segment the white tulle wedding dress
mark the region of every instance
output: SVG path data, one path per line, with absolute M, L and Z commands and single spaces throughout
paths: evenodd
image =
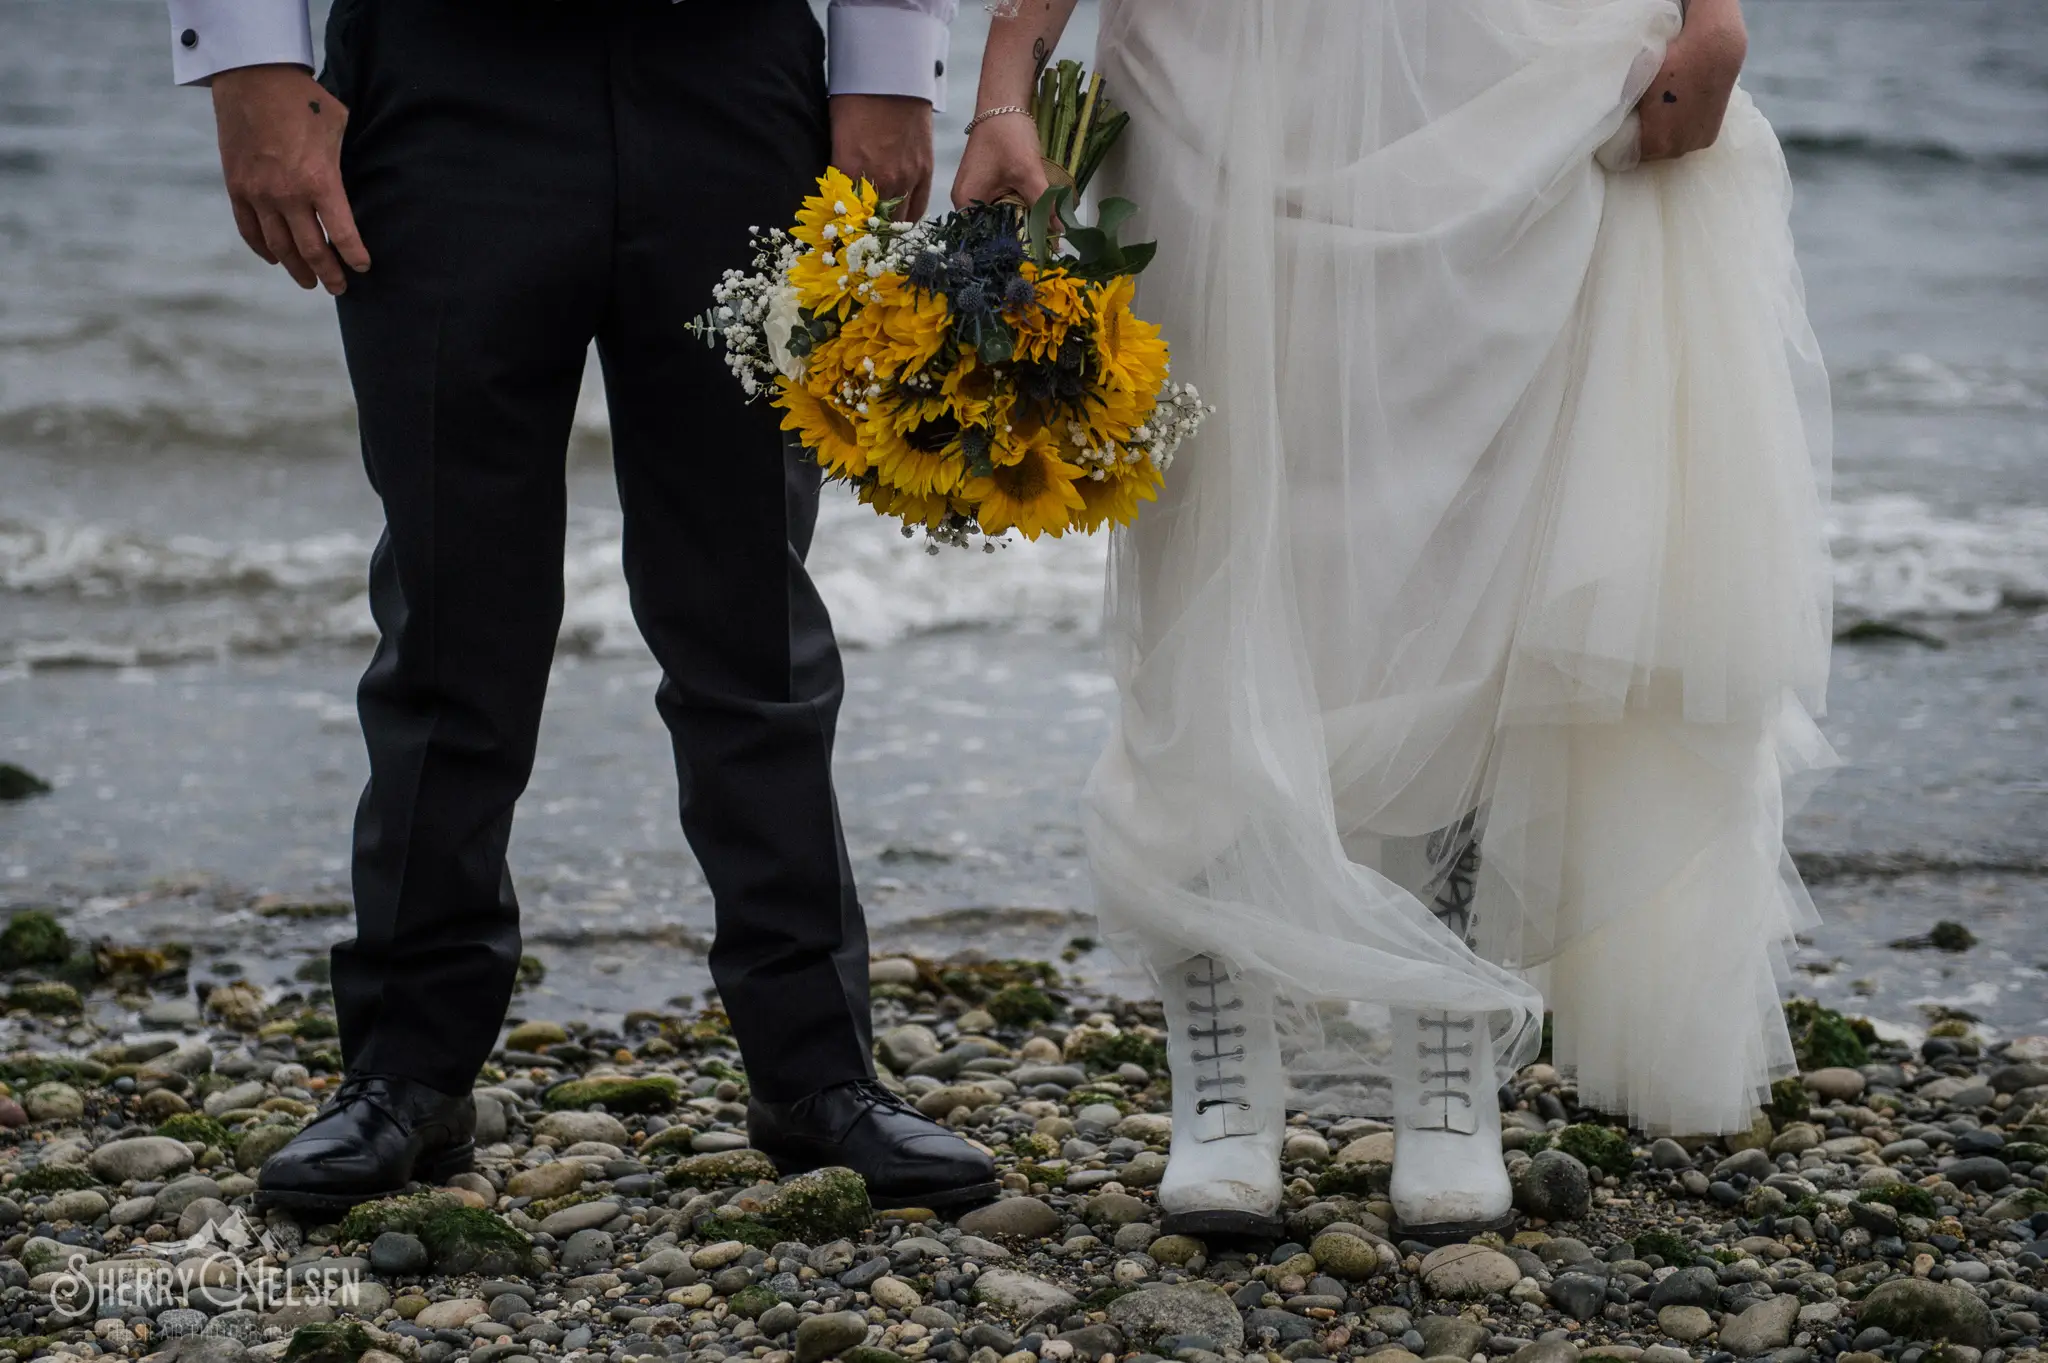
M 1337 1112 L 1384 1107 L 1387 1009 L 1450 1009 L 1489 1017 L 1502 1071 L 1533 1058 L 1546 1005 L 1583 1102 L 1664 1132 L 1741 1129 L 1773 1076 L 1792 1065 L 1774 979 L 1782 945 L 1812 914 L 1782 843 L 1786 792 L 1831 758 L 1817 730 L 1830 647 L 1830 579 L 1822 517 L 1830 447 L 1826 388 L 1788 236 L 1789 178 L 1772 129 L 1739 91 L 1717 146 L 1675 162 L 1631 169 L 1634 107 L 1682 20 L 1673 0 L 1104 0 L 1098 64 L 1133 120 L 1106 186 L 1142 205 L 1128 236 L 1161 241 L 1140 302 L 1173 342 L 1175 376 L 1198 384 L 1219 411 L 1113 555 L 1108 638 L 1121 698 L 1115 733 L 1089 785 L 1085 819 L 1106 929 L 1151 963 L 1217 956 L 1275 997 L 1293 1106 Z

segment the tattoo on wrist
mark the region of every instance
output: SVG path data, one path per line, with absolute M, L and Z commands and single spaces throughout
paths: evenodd
M 1049 61 L 1051 52 L 1045 37 L 1041 35 L 1033 41 L 1034 75 L 1041 74 Z
M 308 100 L 308 109 L 316 115 L 322 113 L 322 106 L 319 100 Z

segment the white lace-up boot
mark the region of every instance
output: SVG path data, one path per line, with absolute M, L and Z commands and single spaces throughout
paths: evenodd
M 1282 1232 L 1280 1156 L 1285 1132 L 1284 1084 L 1270 1000 L 1216 959 L 1199 955 L 1160 972 L 1169 1037 L 1167 1047 L 1173 1090 L 1173 1128 L 1168 1166 L 1158 1192 L 1165 1234 L 1275 1237 Z
M 1403 1236 L 1417 1240 L 1451 1242 L 1513 1224 L 1512 1189 L 1503 1164 L 1500 1120 L 1490 1033 L 1484 1015 L 1443 1011 L 1394 1010 L 1392 1072 L 1395 1113 L 1395 1146 L 1390 1195 Z

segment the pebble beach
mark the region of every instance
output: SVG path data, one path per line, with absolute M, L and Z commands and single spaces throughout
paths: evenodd
M 254 1170 L 308 1118 L 339 1079 L 333 1012 L 317 977 L 283 992 L 188 979 L 178 949 L 75 945 L 52 917 L 22 913 L 0 935 L 7 984 L 0 1112 L 0 1361 L 108 1355 L 180 1363 L 629 1363 L 825 1363 L 1345 1360 L 1540 1363 L 1768 1359 L 1773 1363 L 2039 1363 L 2048 1285 L 2048 1036 L 1986 1041 L 1950 1021 L 1914 1047 L 1810 1002 L 1788 1005 L 1804 1071 L 1779 1083 L 1749 1133 L 1652 1140 L 1578 1104 L 1569 1077 L 1539 1061 L 1503 1088 L 1506 1155 L 1521 1221 L 1514 1234 L 1440 1247 L 1405 1240 L 1385 1197 L 1393 1135 L 1382 1121 L 1293 1117 L 1284 1147 L 1286 1243 L 1247 1245 L 1162 1235 L 1153 1199 L 1173 1126 L 1157 1005 L 1083 996 L 1051 962 L 880 958 L 872 963 L 877 1067 L 885 1083 L 996 1156 L 999 1200 L 956 1215 L 872 1204 L 858 1176 L 836 1169 L 783 1178 L 745 1136 L 746 1075 L 721 1013 L 631 1010 L 615 1030 L 515 1013 L 475 1092 L 479 1122 L 475 1171 L 322 1221 L 254 1208 Z

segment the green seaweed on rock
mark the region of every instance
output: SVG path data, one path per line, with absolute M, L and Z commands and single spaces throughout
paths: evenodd
M 99 1181 L 82 1164 L 39 1164 L 21 1173 L 15 1184 L 15 1190 L 30 1193 L 44 1193 L 87 1189 L 99 1186 Z
M 1044 991 L 1035 985 L 1014 982 L 998 990 L 986 1003 L 987 1010 L 1000 1024 L 1016 1027 L 1027 1027 L 1035 1023 L 1052 1021 L 1060 1017 L 1061 1009 Z
M 673 1076 L 657 1074 L 637 1078 L 615 1075 L 570 1080 L 550 1087 L 542 1101 L 549 1111 L 583 1110 L 601 1104 L 609 1111 L 616 1113 L 641 1114 L 672 1111 L 680 1099 L 680 1083 Z
M 1555 1134 L 1551 1147 L 1570 1154 L 1589 1167 L 1620 1177 L 1628 1173 L 1634 1160 L 1627 1133 L 1593 1123 L 1580 1123 L 1563 1128 Z
M 1666 1230 L 1652 1229 L 1637 1234 L 1633 1242 L 1636 1254 L 1639 1258 L 1654 1255 L 1668 1265 L 1676 1267 L 1686 1267 L 1692 1264 L 1696 1256 L 1694 1247 L 1677 1234 Z
M 72 944 L 68 935 L 52 914 L 42 910 L 30 909 L 15 913 L 0 934 L 0 970 L 11 970 L 34 966 L 61 964 L 71 956 Z
M 1809 999 L 1795 998 L 1784 1003 L 1784 1014 L 1794 1045 L 1796 1058 L 1802 1071 L 1836 1067 L 1856 1068 L 1869 1062 L 1865 1033 L 1870 1028 L 1866 1020 L 1860 1030 L 1852 1020 Z
M 1900 1182 L 1862 1191 L 1858 1198 L 1860 1202 L 1888 1205 L 1900 1213 L 1932 1218 L 1937 1215 L 1937 1206 L 1931 1194 L 1925 1189 L 1909 1183 Z
M 158 1126 L 155 1134 L 184 1142 L 212 1146 L 218 1149 L 228 1148 L 234 1139 L 224 1125 L 214 1118 L 197 1112 L 176 1113 Z
M 295 1329 L 283 1354 L 284 1363 L 354 1363 L 373 1347 L 373 1342 L 364 1325 L 353 1321 L 307 1323 Z

